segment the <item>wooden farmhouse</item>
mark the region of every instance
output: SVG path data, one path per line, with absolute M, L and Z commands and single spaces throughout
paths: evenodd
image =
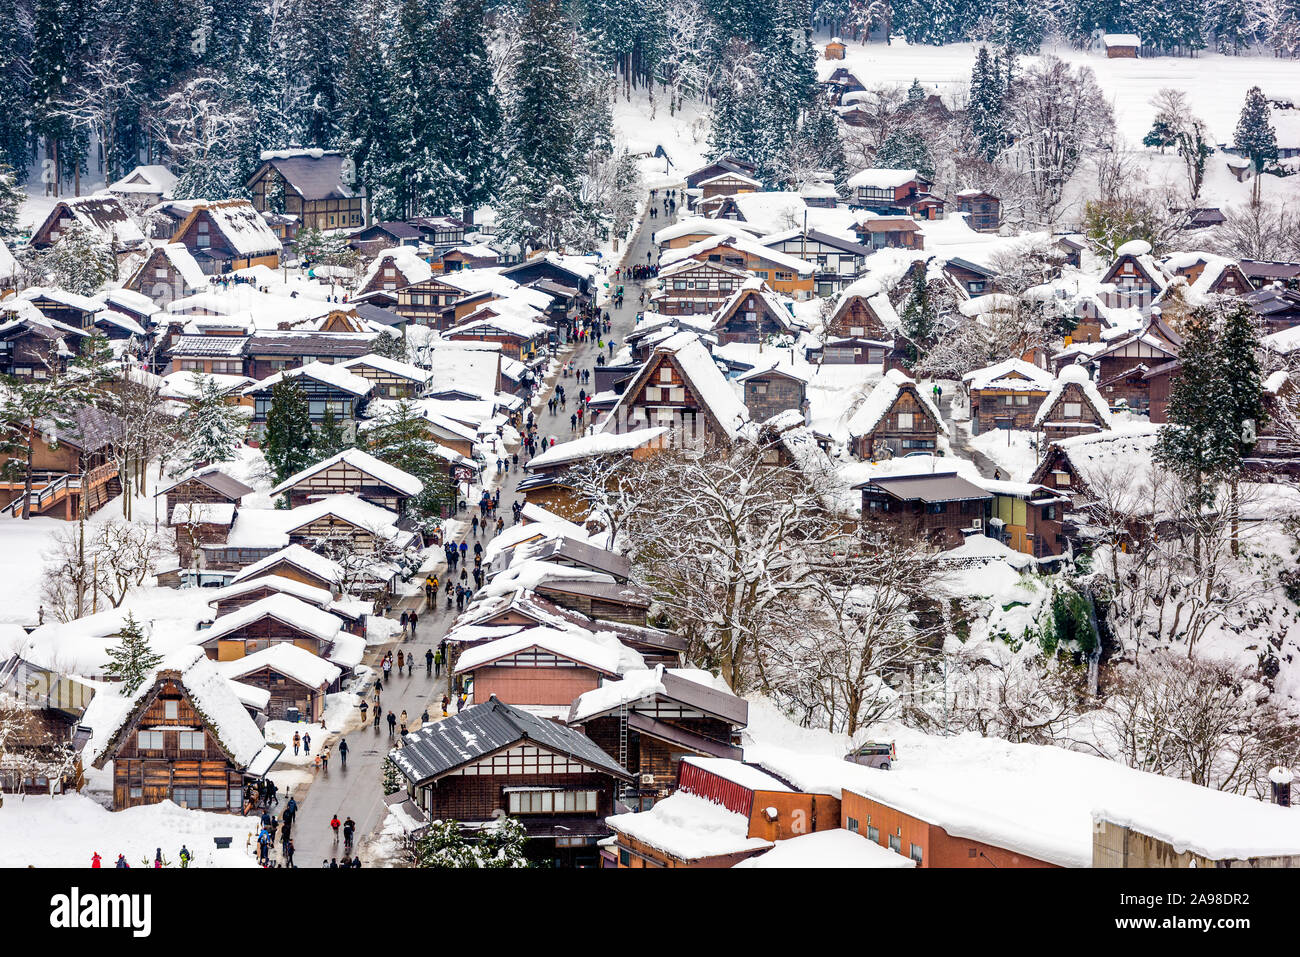
M 1160 428 L 1157 424 L 1125 425 L 1115 429 L 1061 440 L 1050 445 L 1028 481 L 1071 495 L 1073 505 L 1077 507 L 1113 490 L 1107 484 L 1118 482 L 1132 489 L 1134 511 L 1139 511 L 1151 491 L 1149 487 L 1154 451 Z
M 176 551 L 181 567 L 185 568 L 195 564 L 203 546 L 226 545 L 237 511 L 237 506 L 230 503 L 181 503 L 174 506 L 168 521 L 174 532 Z
M 445 272 L 455 272 L 463 270 L 490 268 L 500 265 L 502 256 L 496 249 L 484 242 L 475 244 L 455 247 L 442 255 L 440 262 Z
M 257 211 L 295 217 L 298 228 L 325 230 L 357 228 L 365 225 L 365 190 L 356 184 L 350 160 L 338 151 L 313 149 L 262 152 L 260 165 L 245 184 Z
M 301 367 L 278 372 L 245 389 L 243 394 L 254 399 L 254 413 L 251 424 L 251 437 L 260 442 L 271 406 L 274 387 L 282 381 L 293 380 L 307 396 L 310 418 L 314 427 L 318 427 L 329 412 L 335 422 L 350 432 L 354 432 L 357 420 L 369 399 L 373 386 L 371 381 L 336 365 L 314 361 Z
M 958 192 L 956 196 L 957 212 L 966 214 L 968 223 L 972 229 L 982 232 L 997 232 L 1001 224 L 1001 198 L 982 190 L 970 189 Z
M 180 477 L 156 492 L 155 496 L 165 496 L 163 512 L 182 504 L 229 504 L 238 507 L 243 497 L 253 492 L 252 488 L 224 473 L 219 466 L 208 466 Z
M 652 239 L 661 254 L 667 251 L 687 248 L 710 238 L 719 236 L 736 235 L 738 231 L 749 233 L 749 227 L 735 221 L 692 216 L 683 218 L 655 232 Z
M 857 222 L 853 228 L 863 246 L 872 251 L 886 248 L 913 249 L 919 250 L 923 248 L 924 238 L 921 228 L 911 218 L 902 216 L 873 216 Z
M 669 667 L 678 667 L 687 646 L 686 640 L 672 632 L 646 626 L 607 620 L 597 620 L 557 604 L 529 590 L 520 590 L 511 594 L 475 600 L 457 622 L 457 627 L 464 625 L 486 628 L 515 626 L 560 628 L 564 630 L 581 630 L 586 632 L 612 634 L 625 646 L 640 655 L 650 668 L 659 663 Z M 454 629 L 448 635 L 449 644 L 459 640 Z
M 714 236 L 682 249 L 671 250 L 661 256 L 660 266 L 668 267 L 685 260 L 694 260 L 744 270 L 751 276 L 761 280 L 777 293 L 799 301 L 812 297 L 816 269 L 815 264 L 764 245 L 749 238 L 747 234 L 731 234 L 723 236 Z
M 337 592 L 343 579 L 343 571 L 338 564 L 297 544 L 288 546 L 243 567 L 233 579 L 232 584 L 248 581 L 267 576 L 279 576 L 324 590 Z
M 915 451 L 936 452 L 938 434 L 949 434 L 939 409 L 920 390 L 915 381 L 899 370 L 890 369 L 849 421 L 848 426 L 855 454 L 863 459 L 899 456 Z
M 187 808 L 238 813 L 244 810 L 243 791 L 245 782 L 263 778 L 281 752 L 267 745 L 260 730 L 239 699 L 229 680 L 193 645 L 169 656 L 158 670 L 127 698 L 127 707 L 107 700 L 112 692 L 101 692 L 87 710 L 86 719 L 93 729 L 93 767 L 103 769 L 110 760 L 113 765 L 113 810 L 170 801 Z
M 659 345 L 621 396 L 602 426 L 602 432 L 621 433 L 662 426 L 670 430 L 669 440 L 685 447 L 697 444 L 731 441 L 748 419 L 748 412 L 718 368 L 705 343 L 694 333 L 685 332 L 676 334 Z
M 827 323 L 826 331 L 830 337 L 863 339 L 880 342 L 892 339 L 901 324 L 894 308 L 877 280 L 865 276 L 845 288 L 837 300 L 834 311 Z
M 660 289 L 653 299 L 655 310 L 667 316 L 713 313 L 724 304 L 741 285 L 751 277 L 744 268 L 715 262 L 685 259 L 663 268 L 659 272 Z
M 220 670 L 228 678 L 266 691 L 270 694 L 266 712 L 268 720 L 301 720 L 311 723 L 323 723 L 327 694 L 338 691 L 342 669 L 295 644 L 277 643 L 238 659 L 221 663 Z
M 631 576 L 631 562 L 627 557 L 607 549 L 597 547 L 573 537 L 564 535 L 554 536 L 520 545 L 503 552 L 491 566 L 491 575 L 504 570 L 515 562 L 529 561 L 550 563 L 562 567 L 595 572 L 606 575 L 618 584 L 625 584 Z
M 409 545 L 419 546 L 421 542 L 419 535 L 402 527 L 407 524 L 396 512 L 380 507 L 351 494 L 336 494 L 313 500 L 290 511 L 287 532 L 290 543 L 312 547 L 331 545 L 343 545 L 349 553 L 369 555 L 388 545 L 400 551 Z
M 396 289 L 397 302 L 393 307 L 395 312 L 413 322 L 442 330 L 450 327 L 455 317 L 449 310 L 469 295 L 484 291 L 467 288 L 461 277 L 433 274 L 427 279 Z
M 300 366 L 320 363 L 336 366 L 371 352 L 374 346 L 375 333 L 354 331 L 359 322 L 356 318 L 338 310 L 330 314 L 324 321 L 339 324 L 342 328 L 321 330 L 276 330 L 260 331 L 247 339 L 243 352 L 245 359 L 244 373 L 256 381 Z M 206 338 L 225 338 L 212 336 Z
M 968 297 L 974 298 L 998 292 L 998 272 L 987 265 L 958 257 L 951 257 L 944 263 L 943 270 L 944 276 Z
M 0 373 L 23 379 L 47 379 L 52 374 L 61 374 L 66 371 L 69 361 L 80 352 L 87 335 L 83 329 L 46 317 L 42 311 L 27 301 L 12 299 L 0 304 Z
M 393 293 L 415 284 L 428 281 L 433 275 L 433 270 L 414 248 L 409 246 L 397 246 L 379 251 L 358 284 L 356 294 L 360 297 L 372 292 L 381 291 Z
M 31 514 L 71 521 L 96 512 L 122 491 L 116 461 L 111 453 L 111 442 L 122 433 L 124 423 L 111 413 L 86 405 L 75 412 L 67 428 L 47 420 L 37 420 L 33 436 L 29 425 L 18 426 L 29 435 L 22 440 L 25 445 L 30 440 L 32 457 L 32 489 L 26 505 Z M 0 453 L 0 466 L 15 463 L 0 471 L 0 493 L 7 502 L 0 509 L 0 515 L 17 517 L 22 514 L 26 458 L 24 449 Z
M 808 412 L 807 378 L 787 364 L 778 362 L 769 367 L 757 367 L 737 377 L 735 381 L 742 386 L 745 406 L 752 422 L 762 422 L 780 413 L 793 410 L 804 420 Z
M 840 798 L 829 794 L 799 793 L 773 775 L 737 759 L 701 757 L 686 754 L 680 760 L 680 784 L 676 792 L 642 812 L 618 814 L 607 821 L 615 832 L 615 843 L 602 849 L 604 866 L 612 868 L 726 868 L 743 866 L 791 839 L 807 839 L 824 832 L 840 832 Z M 848 854 L 839 853 L 835 860 L 850 867 Z M 874 862 L 871 866 L 890 866 Z
M 1134 240 L 1119 246 L 1115 259 L 1100 280 L 1103 285 L 1102 300 L 1107 307 L 1145 309 L 1153 304 L 1168 284 L 1168 279 L 1151 254 L 1151 245 L 1143 240 Z
M 685 178 L 687 190 L 698 188 L 706 181 L 728 172 L 736 173 L 751 178 L 757 169 L 754 165 L 743 159 L 733 156 L 724 156 L 687 174 Z
M 609 580 L 585 580 L 562 576 L 538 580 L 534 589 L 538 595 L 562 607 L 600 621 L 615 621 L 637 626 L 646 626 L 652 597 L 648 591 L 631 583 L 620 584 Z
M 248 200 L 233 199 L 209 203 L 196 203 L 169 241 L 183 244 L 207 275 L 218 275 L 257 265 L 265 265 L 272 269 L 279 268 L 281 241 Z
M 968 373 L 962 378 L 969 394 L 971 431 L 973 435 L 983 434 L 993 429 L 1032 429 L 1040 406 L 1054 385 L 1055 379 L 1049 372 L 1021 359 L 1014 358 Z
M 94 324 L 94 316 L 105 307 L 101 300 L 87 297 L 56 287 L 28 287 L 6 302 L 4 306 L 17 308 L 27 313 L 26 307 L 16 305 L 21 302 L 35 308 L 41 317 L 47 321 L 60 323 L 75 329 L 91 332 Z
M 1045 442 L 1054 442 L 1065 438 L 1107 430 L 1112 427 L 1111 411 L 1082 366 L 1074 365 L 1063 369 L 1046 398 L 1042 402 L 1034 419 L 1034 428 L 1043 433 Z
M 458 656 L 452 673 L 470 682 L 473 702 L 479 703 L 494 697 L 508 704 L 524 706 L 568 706 L 580 695 L 600 686 L 602 679 L 615 679 L 627 666 L 627 658 L 634 659 L 637 666 L 641 665 L 640 658 L 618 647 L 616 642 L 599 641 L 589 632 L 569 632 L 546 627 L 535 627 L 462 650 Z
M 556 866 L 595 866 L 598 862 L 598 843 L 610 834 L 604 819 L 615 811 L 616 790 L 632 776 L 582 733 L 492 698 L 441 721 L 425 725 L 405 737 L 404 745 L 388 754 L 405 780 L 405 809 L 420 821 L 455 819 L 472 835 L 476 828 L 494 820 L 501 810 L 523 822 L 528 838 L 524 852 L 534 860 Z
M 1238 263 L 1228 258 L 1204 253 L 1194 253 L 1169 257 L 1163 264 L 1165 270 L 1175 277 L 1181 277 L 1186 280 L 1188 292 L 1197 299 L 1206 295 L 1243 296 L 1254 292 L 1254 288 Z M 1172 283 L 1165 289 L 1166 294 L 1173 287 Z
M 118 197 L 111 195 L 93 195 L 59 200 L 33 232 L 29 244 L 33 248 L 39 250 L 49 248 L 72 230 L 79 229 L 111 250 L 119 264 L 145 246 L 145 237 L 128 210 Z
M 1142 44 L 1141 38 L 1133 34 L 1105 34 L 1102 38 L 1102 46 L 1106 53 L 1107 58 L 1113 59 L 1118 58 L 1135 58 L 1139 57 Z
M 851 204 L 882 216 L 911 215 L 918 200 L 929 195 L 932 184 L 913 169 L 903 170 L 876 168 L 866 168 L 849 178 L 847 184 L 851 192 Z
M 1300 294 L 1293 290 L 1275 287 L 1270 287 L 1243 295 L 1243 300 L 1261 320 L 1263 334 L 1272 334 L 1293 328 L 1300 324 Z
M 716 687 L 716 680 L 703 671 L 670 669 L 658 666 L 652 669 L 627 672 L 619 681 L 607 681 L 602 687 L 573 700 L 567 721 L 569 725 L 580 729 L 637 777 L 635 788 L 625 797 L 632 806 L 646 807 L 671 792 L 677 785 L 677 764 L 683 754 L 730 758 L 740 758 L 740 734 L 748 723 L 748 702 Z
M 247 352 L 250 339 L 246 336 L 206 334 L 202 335 L 181 335 L 159 342 L 160 349 L 169 357 L 169 372 L 193 372 L 205 374 L 244 377 L 248 363 Z
M 952 472 L 926 474 L 880 476 L 855 486 L 862 494 L 862 516 L 864 522 L 872 523 L 912 541 L 929 541 L 944 549 L 960 546 L 969 534 L 985 535 L 993 495 Z
M 1110 407 L 1123 403 L 1130 409 L 1141 412 L 1148 412 L 1150 403 L 1150 380 L 1145 377 L 1149 371 L 1176 358 L 1182 343 L 1182 338 L 1157 316 L 1152 316 L 1141 330 L 1130 335 L 1111 340 L 1106 347 L 1095 354 L 1091 361 L 1098 367 L 1098 391 Z
M 366 639 L 343 631 L 341 620 L 336 616 L 286 593 L 278 593 L 259 600 L 216 618 L 199 644 L 209 658 L 224 662 L 237 660 L 261 650 L 283 644 L 292 645 L 341 667 L 348 673 L 360 662 Z
M 172 302 L 207 291 L 209 287 L 208 277 L 186 247 L 180 243 L 167 243 L 154 248 L 126 282 L 124 288 L 146 295 L 159 307 L 164 308 Z
M 776 336 L 796 335 L 801 325 L 762 279 L 748 279 L 719 310 L 713 324 L 711 331 L 722 345 L 734 342 L 758 343 Z
M 711 201 L 721 197 L 728 197 L 743 193 L 752 193 L 762 190 L 762 182 L 739 172 L 725 171 L 716 175 L 700 181 L 698 185 L 698 196 L 688 192 L 688 197 L 694 198 L 696 208 L 707 209 Z
M 412 364 L 371 353 L 341 363 L 342 367 L 350 372 L 374 383 L 372 395 L 377 398 L 401 399 L 418 397 L 432 378 L 431 373 Z
M 536 319 L 542 314 L 532 312 L 532 317 L 519 311 L 505 308 L 500 300 L 486 305 L 468 316 L 466 321 L 455 325 L 444 333 L 445 338 L 454 341 L 468 341 L 500 344 L 502 354 L 511 359 L 526 363 L 531 363 L 546 346 L 552 333 L 551 327 Z
M 395 513 L 400 513 L 406 502 L 424 489 L 421 481 L 357 448 L 350 448 L 303 470 L 272 489 L 270 494 L 286 496 L 291 509 L 332 496 L 348 494 Z
M 866 89 L 865 85 L 848 67 L 839 66 L 829 70 L 819 70 L 819 77 L 824 74 L 825 78 L 819 80 L 819 84 L 826 93 L 832 106 L 838 106 L 842 104 L 845 96 L 851 93 L 860 92 Z

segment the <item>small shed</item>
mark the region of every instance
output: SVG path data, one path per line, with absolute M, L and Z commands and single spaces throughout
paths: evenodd
M 846 51 L 846 46 L 840 37 L 834 37 L 825 47 L 823 53 L 823 58 L 827 60 L 841 60 L 845 59 Z
M 1137 58 L 1142 44 L 1141 38 L 1134 34 L 1105 34 L 1102 38 L 1102 43 L 1108 58 Z

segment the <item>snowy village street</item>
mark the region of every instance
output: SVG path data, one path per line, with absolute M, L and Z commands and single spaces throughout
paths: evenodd
M 304 797 L 299 796 L 300 813 L 294 827 L 295 863 L 301 867 L 318 866 L 320 861 L 342 856 L 342 837 L 336 841 L 329 823 L 336 813 L 341 821 L 350 815 L 357 824 L 356 846 L 364 865 L 371 863 L 366 852 L 367 841 L 383 823 L 387 812 L 382 785 L 382 765 L 394 741 L 385 722 L 378 726 L 359 717 L 342 735 L 350 747 L 346 769 L 338 759 L 338 737 L 330 736 L 333 755 L 328 772 L 317 772 Z M 388 651 L 414 653 L 417 663 L 412 676 L 391 677 L 382 694 L 382 708 L 395 713 L 407 712 L 412 730 L 420 725 L 419 717 L 427 707 L 431 722 L 440 720 L 440 699 L 445 692 L 454 698 L 449 712 L 455 714 L 455 695 L 451 693 L 451 677 L 445 670 L 440 680 L 426 677 L 425 652 L 438 646 L 459 613 L 440 599 L 432 610 L 418 597 L 395 606 L 393 614 L 414 608 L 420 615 L 416 634 L 409 641 L 371 647 L 365 663 L 374 670 Z M 542 440 L 560 443 L 573 436 L 568 418 L 576 404 L 578 387 L 573 378 L 556 375 L 532 405 Z M 626 295 L 621 308 L 610 301 L 605 310 L 610 316 L 616 352 L 634 324 L 636 315 L 643 307 L 638 302 L 640 283 L 610 279 L 610 293 L 623 283 Z M 628 265 L 646 262 L 654 230 L 673 221 L 663 218 L 646 222 L 620 260 Z M 593 369 L 598 350 L 595 341 L 562 345 L 557 357 L 564 362 L 573 361 L 577 369 Z M 516 500 L 515 487 L 524 474 L 522 468 L 495 475 L 501 495 L 500 512 L 510 526 L 510 503 Z M 461 541 L 488 543 L 492 536 L 483 530 L 475 537 L 468 526 L 473 507 L 463 512 Z M 557 383 L 566 387 L 566 407 L 552 414 L 546 405 Z M 435 566 L 439 578 L 444 579 L 445 563 Z M 281 810 L 289 796 L 282 793 L 280 803 Z M 522 448 L 508 448 L 507 454 L 522 452 Z M 369 686 L 364 693 L 371 700 Z

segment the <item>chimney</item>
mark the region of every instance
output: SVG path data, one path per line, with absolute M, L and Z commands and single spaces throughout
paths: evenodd
M 1291 786 L 1294 776 L 1290 770 L 1283 766 L 1275 766 L 1270 770 L 1268 775 L 1272 788 L 1272 798 L 1274 803 L 1282 807 L 1291 807 Z

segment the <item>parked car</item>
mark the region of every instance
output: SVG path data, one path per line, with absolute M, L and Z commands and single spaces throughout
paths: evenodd
M 867 742 L 845 756 L 845 760 L 854 763 L 883 770 L 889 770 L 896 759 L 896 745 L 892 742 Z

